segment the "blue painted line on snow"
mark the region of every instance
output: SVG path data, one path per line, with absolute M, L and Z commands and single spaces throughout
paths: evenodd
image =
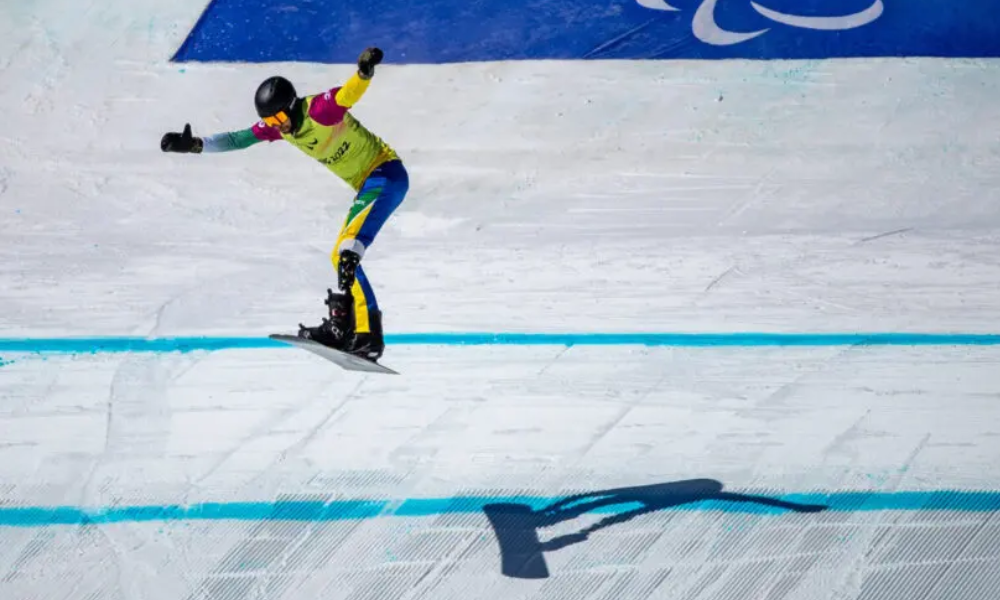
M 393 500 L 343 500 L 326 503 L 305 501 L 209 503 L 184 506 L 176 505 L 122 506 L 91 509 L 71 506 L 0 507 L 0 526 L 17 527 L 38 527 L 62 525 L 91 525 L 121 523 L 203 521 L 305 521 L 314 522 L 366 520 L 381 517 L 418 517 L 478 513 L 488 504 L 513 503 L 528 505 L 534 510 L 540 510 L 562 499 L 531 496 L 506 497 L 466 497 Z M 801 504 L 819 505 L 836 512 L 914 511 L 994 512 L 1000 509 L 1000 491 L 928 491 L 924 492 L 845 492 L 789 494 L 772 499 Z M 788 509 L 752 503 L 711 499 L 662 508 L 667 511 L 711 511 L 766 515 L 788 514 Z M 587 512 L 597 514 L 622 513 L 638 505 L 624 503 L 598 507 Z
M 645 333 L 414 333 L 386 334 L 387 345 L 587 345 L 610 346 L 628 345 L 694 347 L 830 346 L 857 345 L 888 346 L 953 345 L 1000 345 L 1000 334 L 950 333 Z M 237 349 L 290 348 L 288 344 L 264 337 L 178 337 L 156 338 L 122 337 L 91 337 L 87 338 L 0 338 L 0 351 L 11 353 L 65 353 L 170 352 L 210 351 Z

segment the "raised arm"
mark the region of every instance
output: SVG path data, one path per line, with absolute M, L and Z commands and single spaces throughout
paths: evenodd
M 333 88 L 315 98 L 310 107 L 309 116 L 321 125 L 332 126 L 341 122 L 345 113 L 359 101 L 367 90 L 374 74 L 375 66 L 380 63 L 383 57 L 382 51 L 377 48 L 368 48 L 359 57 L 357 70 L 343 86 Z
M 370 79 L 361 78 L 360 73 L 356 73 L 341 87 L 330 91 L 336 90 L 334 99 L 337 105 L 344 108 L 351 108 L 361 99 L 368 88 L 370 83 Z
M 336 103 L 348 109 L 358 102 L 366 91 L 375 71 L 375 66 L 382 62 L 384 55 L 382 50 L 376 47 L 371 47 L 362 52 L 358 60 L 358 70 L 336 94 Z

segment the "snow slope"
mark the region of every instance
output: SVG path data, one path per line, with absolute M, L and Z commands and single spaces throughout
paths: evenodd
M 277 348 L 186 352 L 41 354 L 0 351 L 0 598 L 623 598 L 990 598 L 1000 572 L 994 513 L 1000 504 L 999 352 L 995 346 L 646 347 L 642 346 L 390 346 L 383 360 L 404 374 L 393 378 L 347 374 L 303 352 Z M 998 62 L 978 59 L 872 59 L 780 61 L 532 61 L 398 66 L 388 57 L 355 115 L 398 149 L 411 172 L 411 193 L 365 260 L 392 332 L 995 332 L 1000 310 L 1000 252 Z M 289 148 L 276 144 L 227 155 L 179 156 L 160 153 L 159 136 L 190 121 L 199 135 L 253 123 L 252 93 L 260 79 L 279 71 L 310 92 L 344 82 L 352 65 L 169 63 L 204 8 L 202 2 L 46 2 L 0 7 L 0 96 L 7 116 L 0 146 L 0 338 L 96 336 L 260 336 L 318 319 L 333 276 L 328 254 L 352 194 L 346 187 Z M 560 512 L 559 498 L 580 493 L 620 500 L 626 507 Z

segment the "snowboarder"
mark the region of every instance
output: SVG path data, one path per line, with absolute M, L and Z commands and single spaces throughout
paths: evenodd
M 299 97 L 292 83 L 281 76 L 270 77 L 260 84 L 255 97 L 256 110 L 261 120 L 247 129 L 194 138 L 188 123 L 181 133 L 169 132 L 161 140 L 162 151 L 185 153 L 220 152 L 244 149 L 263 141 L 284 139 L 343 179 L 356 193 L 331 255 L 338 281 L 337 292 L 329 288 L 326 301 L 330 316 L 314 327 L 299 326 L 298 336 L 375 361 L 382 355 L 384 348 L 381 313 L 370 283 L 359 263 L 381 228 L 406 195 L 409 185 L 407 172 L 396 152 L 385 142 L 362 125 L 349 111 L 363 96 L 383 55 L 382 49 L 372 47 L 365 50 L 359 57 L 357 70 L 342 87 L 335 87 L 321 94 Z

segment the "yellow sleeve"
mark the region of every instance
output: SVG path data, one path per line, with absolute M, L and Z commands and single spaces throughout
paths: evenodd
M 364 94 L 370 84 L 370 80 L 362 79 L 356 71 L 353 76 L 338 90 L 335 99 L 338 105 L 346 108 L 350 108 L 359 101 Z

